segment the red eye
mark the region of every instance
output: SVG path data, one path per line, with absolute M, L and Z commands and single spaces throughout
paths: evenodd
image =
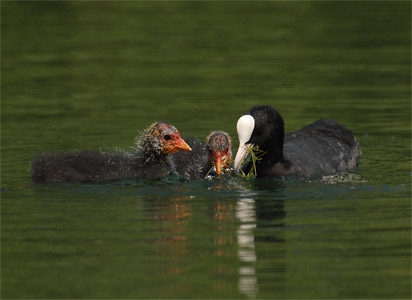
M 262 132 L 262 128 L 258 128 L 257 130 L 256 128 L 256 133 L 260 134 Z

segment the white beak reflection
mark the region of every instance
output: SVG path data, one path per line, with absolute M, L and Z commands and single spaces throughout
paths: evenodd
M 256 298 L 257 290 L 257 280 L 255 268 L 255 264 L 257 260 L 255 248 L 254 235 L 253 231 L 256 227 L 256 217 L 255 202 L 253 198 L 242 198 L 238 200 L 236 208 L 236 216 L 240 222 L 240 225 L 237 231 L 238 251 L 238 257 L 241 264 L 239 268 L 239 277 L 238 288 L 240 292 L 246 295 L 250 298 Z

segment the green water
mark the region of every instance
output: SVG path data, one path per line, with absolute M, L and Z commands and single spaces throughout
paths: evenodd
M 225 1 L 155 1 L 104 1 L 20 2 L 1 1 L 1 298 L 90 298 L 124 299 L 129 298 L 340 298 L 344 299 L 375 298 L 410 299 L 411 293 L 411 6 L 410 1 L 354 1 L 346 2 L 304 1 L 243 2 Z M 268 104 L 277 108 L 285 118 L 286 131 L 292 131 L 320 118 L 332 118 L 353 130 L 362 147 L 359 167 L 351 173 L 324 179 L 276 179 L 246 180 L 235 178 L 181 182 L 171 178 L 155 181 L 124 181 L 101 184 L 57 184 L 31 185 L 29 172 L 30 160 L 38 152 L 98 148 L 107 150 L 132 147 L 135 135 L 156 120 L 172 122 L 183 134 L 204 138 L 210 131 L 220 129 L 230 133 L 237 148 L 235 124 L 241 114 L 256 104 Z

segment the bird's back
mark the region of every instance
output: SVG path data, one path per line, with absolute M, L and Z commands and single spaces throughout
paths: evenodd
M 297 131 L 289 133 L 285 136 L 284 149 L 284 155 L 286 160 L 290 161 L 297 176 L 317 176 L 331 174 L 348 169 L 351 169 L 357 166 L 357 160 L 361 153 L 360 145 L 356 140 L 352 132 L 345 127 L 332 120 L 322 119 L 308 125 Z
M 108 153 L 96 150 L 84 150 L 80 151 L 57 153 L 47 153 L 41 154 L 35 157 L 32 162 L 31 169 L 32 180 L 36 183 L 47 182 L 99 182 L 110 181 L 125 178 L 145 178 L 154 179 L 166 176 L 170 173 L 170 168 L 165 162 L 156 160 L 148 161 L 132 152 L 126 152 L 120 151 Z
M 189 180 L 192 179 L 200 179 L 204 177 L 211 167 L 210 159 L 208 150 L 206 145 L 194 137 L 189 136 L 185 136 L 184 139 L 190 146 L 193 150 L 190 152 L 186 152 L 180 151 L 172 155 L 171 158 L 175 166 L 175 169 L 177 173 L 181 178 Z

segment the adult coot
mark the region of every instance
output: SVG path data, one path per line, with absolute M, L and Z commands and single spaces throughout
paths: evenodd
M 192 152 L 180 152 L 175 154 L 172 159 L 175 165 L 176 171 L 180 177 L 190 180 L 191 179 L 200 179 L 211 173 L 219 175 L 223 172 L 230 172 L 230 167 L 232 155 L 230 136 L 226 132 L 220 131 L 213 131 L 207 138 L 206 144 L 193 137 L 183 137 L 192 147 Z
M 140 135 L 136 139 L 136 146 L 133 152 L 128 152 L 120 151 L 108 153 L 96 150 L 89 150 L 61 153 L 55 153 L 41 154 L 34 158 L 32 162 L 31 169 L 32 180 L 36 183 L 43 182 L 97 182 L 113 180 L 124 178 L 148 178 L 153 179 L 165 177 L 174 171 L 174 165 L 169 155 L 180 150 L 191 151 L 190 146 L 182 139 L 178 130 L 173 126 L 166 122 L 158 122 L 153 124 Z
M 256 161 L 256 171 L 258 177 L 277 176 L 294 176 L 305 177 L 326 175 L 353 168 L 357 166 L 357 160 L 361 153 L 360 146 L 350 130 L 334 121 L 322 119 L 306 126 L 297 131 L 289 133 L 284 136 L 284 123 L 282 117 L 272 106 L 255 106 L 238 119 L 237 128 L 239 140 L 239 146 L 234 163 L 234 169 L 239 170 L 244 159 L 252 146 L 258 146 L 262 153 L 261 160 Z M 248 173 L 252 166 L 251 160 L 245 162 L 242 170 Z

